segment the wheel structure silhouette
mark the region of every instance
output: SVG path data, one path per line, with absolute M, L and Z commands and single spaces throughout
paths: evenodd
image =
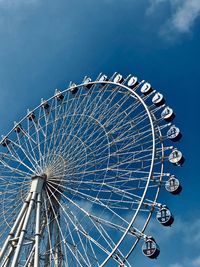
M 130 75 L 125 78 L 116 72 L 109 78 L 101 73 L 94 81 L 87 76 L 79 86 L 71 82 L 65 91 L 56 90 L 54 95 L 47 100 L 42 99 L 40 105 L 32 110 L 28 110 L 27 115 L 16 124 L 8 134 L 2 137 L 0 151 L 0 265 L 5 267 L 12 266 L 34 267 L 43 266 L 55 267 L 68 266 L 82 267 L 95 266 L 134 266 L 129 260 L 139 242 L 143 242 L 142 251 L 145 256 L 152 259 L 156 258 L 161 251 L 154 238 L 146 233 L 147 226 L 151 218 L 156 217 L 157 221 L 164 226 L 169 226 L 174 222 L 174 217 L 166 205 L 158 202 L 159 192 L 163 186 L 170 194 L 178 195 L 182 189 L 179 179 L 164 169 L 171 169 L 170 165 L 182 165 L 184 161 L 183 155 L 173 144 L 181 139 L 181 132 L 172 122 L 175 116 L 173 109 L 167 106 L 163 95 L 155 90 L 148 82 L 139 81 L 137 77 Z

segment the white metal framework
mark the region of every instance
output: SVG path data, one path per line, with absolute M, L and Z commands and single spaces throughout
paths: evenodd
M 178 128 L 170 123 L 174 117 L 174 111 L 166 105 L 164 97 L 144 81 L 139 82 L 137 78 L 130 75 L 124 79 L 121 75 L 116 73 L 109 79 L 104 75 L 100 74 L 95 81 L 85 77 L 82 84 L 78 85 L 71 83 L 67 89 L 61 92 L 56 90 L 55 95 L 46 101 L 42 99 L 41 104 L 25 116 L 20 122 L 15 124 L 12 130 L 1 139 L 0 161 L 0 267 L 14 267 L 18 266 L 29 267 L 47 266 L 51 267 L 134 266 L 128 259 L 140 239 L 144 241 L 143 252 L 148 258 L 156 258 L 159 253 L 159 248 L 154 239 L 144 233 L 153 212 L 157 210 L 157 220 L 165 226 L 172 225 L 173 217 L 168 208 L 157 201 L 161 186 L 165 186 L 170 193 L 177 194 L 181 192 L 181 186 L 177 178 L 164 171 L 164 165 L 170 164 L 181 165 L 184 160 L 182 153 L 171 145 L 170 141 L 179 141 L 181 134 Z

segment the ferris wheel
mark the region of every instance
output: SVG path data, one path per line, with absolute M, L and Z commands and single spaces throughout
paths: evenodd
M 87 76 L 80 85 L 71 82 L 68 88 L 63 91 L 56 90 L 54 95 L 47 100 L 42 99 L 41 104 L 32 110 L 28 110 L 26 116 L 18 122 L 14 122 L 14 127 L 7 135 L 2 137 L 0 151 L 0 266 L 5 267 L 14 267 L 18 266 L 29 267 L 73 267 L 134 266 L 129 260 L 130 255 L 135 252 L 136 246 L 142 242 L 142 251 L 145 256 L 152 259 L 158 257 L 160 250 L 154 238 L 145 232 L 151 218 L 164 226 L 170 226 L 174 220 L 172 213 L 166 205 L 157 201 L 162 186 L 171 194 L 177 195 L 183 190 L 178 179 L 167 170 L 171 169 L 170 165 L 182 166 L 184 159 L 182 153 L 174 146 L 175 142 L 180 140 L 182 135 L 178 127 L 172 122 L 175 116 L 173 109 L 167 106 L 163 95 L 155 90 L 149 82 L 139 81 L 137 77 L 130 75 L 125 78 L 115 72 L 111 78 L 101 74 L 93 81 Z

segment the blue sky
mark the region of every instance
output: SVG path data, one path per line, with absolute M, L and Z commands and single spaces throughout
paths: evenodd
M 49 98 L 54 92 L 55 88 L 65 89 L 71 80 L 80 83 L 85 75 L 89 75 L 94 79 L 101 72 L 110 75 L 116 71 L 124 75 L 131 73 L 142 79 L 148 80 L 157 90 L 162 92 L 167 98 L 169 105 L 173 107 L 176 113 L 176 123 L 182 130 L 184 138 L 179 146 L 185 155 L 186 161 L 184 167 L 174 170 L 175 174 L 179 177 L 184 187 L 183 193 L 177 197 L 171 197 L 163 191 L 161 197 L 170 207 L 175 216 L 175 222 L 172 228 L 164 229 L 152 221 L 148 231 L 153 232 L 161 248 L 161 256 L 155 261 L 150 261 L 142 256 L 139 247 L 136 255 L 132 258 L 133 266 L 150 267 L 196 267 L 200 266 L 200 240 L 199 153 L 200 149 L 199 142 L 199 101 L 200 97 L 199 88 L 200 77 L 199 70 L 200 42 L 200 0 L 76 0 L 72 1 L 66 0 L 0 0 L 0 134 L 5 134 L 13 125 L 14 120 L 18 121 L 26 112 L 27 108 L 33 108 L 40 103 L 40 98 Z

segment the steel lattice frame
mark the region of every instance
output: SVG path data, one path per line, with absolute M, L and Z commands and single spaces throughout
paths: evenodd
M 120 75 L 114 74 L 109 80 L 103 79 L 101 74 L 94 82 L 85 78 L 83 83 L 79 85 L 71 84 L 64 92 L 56 91 L 55 95 L 46 101 L 42 100 L 40 105 L 26 115 L 1 141 L 0 158 L 0 244 L 1 248 L 0 259 L 1 266 L 8 267 L 22 266 L 27 267 L 49 266 L 53 267 L 70 266 L 133 266 L 127 260 L 140 239 L 146 240 L 145 230 L 154 210 L 159 210 L 162 205 L 157 201 L 161 186 L 165 185 L 171 174 L 164 172 L 164 165 L 174 148 L 168 143 L 166 133 L 171 125 L 161 115 L 166 105 L 156 105 L 152 102 L 152 98 L 157 92 L 151 88 L 147 94 L 140 93 L 145 81 L 137 82 L 137 77 L 132 77 L 134 82 L 133 86 L 127 86 L 130 76 L 123 80 Z

